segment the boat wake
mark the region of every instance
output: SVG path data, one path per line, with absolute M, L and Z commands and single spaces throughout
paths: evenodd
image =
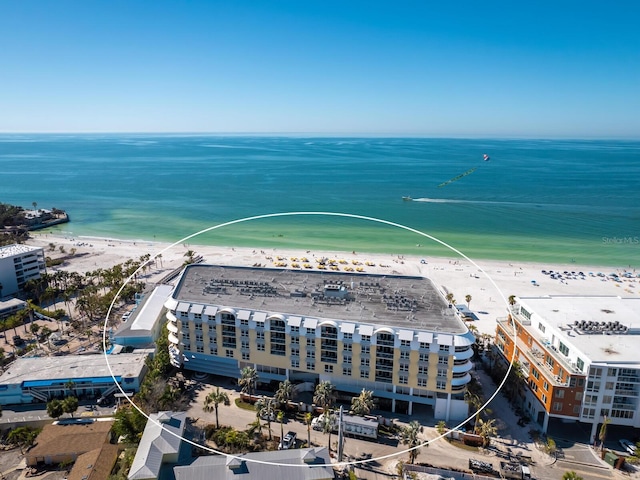
M 570 204 L 544 203 L 536 202 L 524 202 L 502 201 L 480 200 L 464 200 L 458 199 L 436 198 L 422 197 L 424 198 L 412 198 L 413 202 L 433 203 L 456 204 L 482 205 L 503 206 L 526 208 L 540 208 L 557 209 L 582 210 L 592 208 L 584 205 Z

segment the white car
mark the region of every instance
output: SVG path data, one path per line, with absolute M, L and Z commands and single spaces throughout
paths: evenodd
M 278 447 L 279 450 L 284 450 L 292 448 L 294 448 L 296 444 L 296 433 L 292 431 L 290 431 L 285 434 Z
M 626 439 L 621 439 L 620 438 L 619 443 L 624 450 L 628 453 L 632 455 L 636 455 L 637 451 L 637 448 L 635 444 L 630 441 Z

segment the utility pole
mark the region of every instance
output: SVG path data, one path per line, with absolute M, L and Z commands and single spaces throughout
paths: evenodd
M 338 427 L 338 462 L 343 462 L 343 406 L 340 406 L 339 414 Z

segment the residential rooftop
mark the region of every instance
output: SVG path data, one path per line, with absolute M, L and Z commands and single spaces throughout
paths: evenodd
M 27 245 L 21 244 L 13 244 L 9 245 L 0 247 L 0 258 L 9 258 L 13 256 L 32 252 L 42 250 L 42 247 L 35 247 Z
M 640 297 L 599 296 L 543 296 L 541 297 L 519 297 L 519 303 L 530 312 L 537 315 L 549 325 L 558 329 L 563 338 L 563 342 L 567 342 L 586 355 L 592 363 L 622 363 L 634 368 L 640 368 L 640 357 L 638 350 L 640 343 Z M 532 328 L 538 324 L 536 318 L 532 317 Z
M 15 360 L 0 377 L 0 384 L 13 384 L 25 381 L 50 381 L 86 378 L 98 378 L 111 376 L 104 353 L 98 354 L 74 355 L 43 357 L 23 357 Z M 108 361 L 114 376 L 119 377 L 138 377 L 149 352 L 137 353 L 108 355 Z
M 337 319 L 424 330 L 463 334 L 467 329 L 455 308 L 450 308 L 442 293 L 438 291 L 431 280 L 423 277 L 325 271 L 315 271 L 197 264 L 186 267 L 172 295 L 173 299 L 178 302 L 225 306 L 308 317 Z
M 293 449 L 263 452 L 251 452 L 233 457 L 224 455 L 206 456 L 198 457 L 191 465 L 174 467 L 174 471 L 176 480 L 208 480 L 213 478 L 218 479 L 241 480 L 262 479 L 299 480 L 317 480 L 334 479 L 334 474 L 328 451 L 325 447 L 313 448 Z

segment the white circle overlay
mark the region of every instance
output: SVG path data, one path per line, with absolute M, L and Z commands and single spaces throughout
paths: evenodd
M 123 289 L 146 265 L 152 262 L 154 258 L 187 241 L 202 234 L 221 228 L 250 221 L 270 218 L 296 216 L 318 216 L 341 217 L 363 220 L 399 228 L 416 234 L 429 239 L 447 248 L 469 262 L 475 267 L 486 277 L 496 290 L 508 308 L 508 300 L 495 282 L 483 268 L 459 250 L 434 236 L 401 224 L 379 218 L 349 213 L 309 211 L 285 212 L 259 215 L 241 218 L 209 227 L 187 236 L 162 249 L 152 256 L 127 278 L 117 292 L 107 312 L 103 329 L 103 350 L 106 363 L 115 384 L 122 395 L 140 413 L 170 434 L 191 445 L 212 453 L 249 462 L 286 467 L 311 468 L 320 468 L 328 466 L 340 468 L 393 458 L 428 445 L 444 437 L 451 431 L 458 430 L 478 413 L 486 408 L 502 389 L 512 369 L 515 358 L 517 342 L 517 334 L 514 321 L 513 326 L 513 334 L 515 342 L 509 365 L 504 377 L 493 394 L 478 410 L 444 433 L 411 448 L 372 458 L 367 459 L 316 465 L 296 464 L 264 461 L 226 453 L 194 442 L 166 429 L 162 424 L 153 420 L 139 408 L 125 392 L 117 381 L 109 363 L 106 344 L 108 322 L 113 308 Z

